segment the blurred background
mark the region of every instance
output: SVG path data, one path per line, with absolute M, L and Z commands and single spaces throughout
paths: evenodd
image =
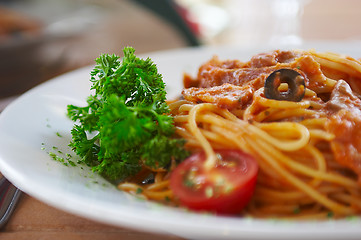
M 20 94 L 38 84 L 65 72 L 93 63 L 94 59 L 101 53 L 112 53 L 121 54 L 121 49 L 125 46 L 133 46 L 139 54 L 154 51 L 193 46 L 206 46 L 225 45 L 236 46 L 284 44 L 296 46 L 306 41 L 345 41 L 361 39 L 361 1 L 355 0 L 0 0 L 0 99 L 7 99 Z

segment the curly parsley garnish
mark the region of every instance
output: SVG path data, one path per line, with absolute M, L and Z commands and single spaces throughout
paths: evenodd
M 165 101 L 166 99 L 165 85 L 154 63 L 148 58 L 144 60 L 135 56 L 135 50 L 130 47 L 123 48 L 124 58 L 119 62 L 119 56 L 104 54 L 96 59 L 96 65 L 91 73 L 92 90 L 96 93 L 87 97 L 87 106 L 83 107 L 68 105 L 68 117 L 76 123 L 71 131 L 72 139 L 70 145 L 76 154 L 81 157 L 81 162 L 88 165 L 105 177 L 111 180 L 118 180 L 134 175 L 139 172 L 143 165 L 153 168 L 168 168 L 172 159 L 181 161 L 189 154 L 183 149 L 184 139 L 173 138 L 175 129 L 172 116 L 169 115 L 169 108 Z

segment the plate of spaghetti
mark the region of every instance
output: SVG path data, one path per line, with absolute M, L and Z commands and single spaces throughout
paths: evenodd
M 310 237 L 316 239 L 359 239 L 361 235 L 360 225 L 361 201 L 361 89 L 361 49 L 352 44 L 313 44 L 299 49 L 191 48 L 153 53 L 138 58 L 131 47 L 124 48 L 124 56 L 103 55 L 96 60 L 96 65 L 77 70 L 48 81 L 27 92 L 6 108 L 0 116 L 0 171 L 14 184 L 28 194 L 57 208 L 104 223 L 153 232 L 170 234 L 193 239 L 302 239 Z

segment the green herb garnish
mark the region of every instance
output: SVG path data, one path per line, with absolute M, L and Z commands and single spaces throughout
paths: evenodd
M 333 218 L 334 217 L 334 213 L 332 211 L 328 211 L 330 212 L 327 212 L 327 218 Z
M 124 56 L 121 62 L 118 56 L 105 54 L 96 59 L 96 65 L 91 73 L 92 90 L 96 93 L 87 97 L 87 106 L 83 107 L 68 105 L 68 117 L 76 122 L 71 132 L 72 138 L 70 145 L 77 155 L 81 157 L 81 162 L 91 166 L 93 170 L 98 172 L 105 177 L 111 180 L 119 180 L 136 174 L 144 164 L 151 168 L 169 168 L 172 159 L 179 161 L 183 160 L 188 154 L 183 148 L 184 140 L 173 138 L 175 128 L 173 124 L 173 118 L 169 114 L 169 108 L 165 101 L 166 99 L 165 85 L 154 63 L 148 57 L 145 61 L 135 56 L 135 49 L 128 47 L 123 49 Z
M 141 194 L 143 191 L 143 189 L 141 188 L 137 188 L 136 193 L 137 194 Z

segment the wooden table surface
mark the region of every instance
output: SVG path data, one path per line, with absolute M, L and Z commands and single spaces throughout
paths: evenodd
M 169 25 L 153 15 L 144 10 L 119 1 L 119 12 L 110 15 L 101 26 L 96 26 L 93 31 L 74 38 L 50 42 L 41 46 L 41 52 L 46 51 L 46 57 L 43 61 L 43 65 L 39 64 L 38 79 L 34 85 L 67 71 L 93 63 L 93 59 L 103 52 L 114 53 L 120 53 L 122 47 L 129 45 L 135 47 L 138 53 L 178 48 L 187 46 L 183 38 Z M 84 239 L 107 240 L 111 239 L 134 240 L 146 239 L 151 240 L 178 240 L 183 239 L 175 236 L 147 233 L 135 230 L 107 225 L 82 218 L 51 207 L 24 193 L 21 198 L 15 211 L 9 222 L 0 232 L 0 240 L 59 239 L 79 240 Z M 348 7 L 344 12 L 336 11 L 340 1 L 317 0 L 309 2 L 304 10 L 303 21 L 301 32 L 304 38 L 321 40 L 330 39 L 348 39 L 361 36 L 361 27 L 351 27 L 349 18 L 354 18 L 353 22 L 361 23 L 361 18 L 355 9 L 360 9 L 361 1 L 350 0 Z M 234 44 L 235 39 L 225 32 L 205 44 Z M 48 64 L 55 59 L 61 58 L 61 64 L 56 68 L 49 67 Z M 0 83 L 5 84 L 7 78 L 2 78 Z M 328 22 L 324 23 L 326 15 Z M 318 21 L 320 15 L 324 17 Z M 329 8 L 324 8 L 326 3 Z M 156 28 L 156 34 L 153 33 Z M 329 16 L 337 16 L 332 18 Z
M 25 194 L 23 194 L 12 217 L 0 234 L 0 240 L 27 240 L 31 239 L 72 240 L 121 240 L 138 240 L 142 239 L 153 240 L 181 240 L 182 238 L 167 235 L 153 234 L 141 232 L 125 228 L 110 226 L 105 224 L 99 223 L 66 213 L 49 206 Z

